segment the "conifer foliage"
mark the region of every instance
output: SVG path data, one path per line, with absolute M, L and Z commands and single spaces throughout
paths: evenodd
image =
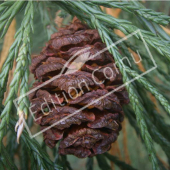
M 120 123 L 123 118 L 123 110 L 125 119 L 129 122 L 129 126 L 134 129 L 140 140 L 135 142 L 144 145 L 153 170 L 168 169 L 170 165 L 170 136 L 168 120 L 170 115 L 170 97 L 169 93 L 170 81 L 169 75 L 170 71 L 169 65 L 170 59 L 170 36 L 164 31 L 164 27 L 169 25 L 170 17 L 161 12 L 157 12 L 151 9 L 146 9 L 142 2 L 132 1 L 94 0 L 80 1 L 82 0 L 72 1 L 63 0 L 61 1 L 8 1 L 0 2 L 0 46 L 2 45 L 11 22 L 16 19 L 19 25 L 15 35 L 15 39 L 8 53 L 8 55 L 0 71 L 0 169 L 4 170 L 7 169 L 11 170 L 16 169 L 30 170 L 72 169 L 71 162 L 65 154 L 73 154 L 79 157 L 95 156 L 87 158 L 86 167 L 87 170 L 92 170 L 96 167 L 95 163 L 97 162 L 100 169 L 105 169 L 109 170 L 113 168 L 113 164 L 121 169 L 131 170 L 135 169 L 134 161 L 129 162 L 118 159 L 114 154 L 107 152 L 110 148 L 110 144 L 115 141 L 121 127 Z M 16 109 L 13 102 L 16 98 L 23 95 L 28 92 L 31 88 L 53 76 L 54 70 L 48 70 L 62 67 L 70 55 L 76 52 L 76 47 L 67 42 L 66 49 L 62 48 L 61 34 L 69 34 L 70 38 L 74 33 L 83 43 L 80 48 L 93 46 L 94 51 L 104 47 L 108 47 L 107 55 L 102 55 L 89 63 L 84 65 L 81 71 L 63 77 L 65 84 L 69 84 L 67 76 L 79 77 L 88 79 L 91 88 L 91 92 L 87 92 L 84 96 L 80 95 L 77 100 L 69 100 L 69 106 L 64 106 L 63 114 L 68 114 L 79 107 L 82 103 L 87 104 L 96 96 L 101 96 L 104 92 L 114 88 L 111 81 L 103 86 L 90 83 L 91 72 L 100 65 L 101 71 L 103 65 L 107 65 L 114 62 L 120 73 L 121 79 L 115 72 L 115 78 L 113 82 L 119 82 L 115 85 L 125 84 L 126 86 L 115 94 L 109 96 L 107 99 L 107 107 L 112 107 L 113 103 L 109 105 L 108 103 L 114 101 L 119 100 L 117 107 L 125 103 L 122 110 L 117 111 L 117 115 L 105 111 L 101 113 L 102 105 L 96 103 L 88 110 L 83 110 L 80 117 L 76 116 L 65 124 L 58 125 L 58 130 L 57 139 L 51 138 L 55 134 L 52 128 L 44 133 L 45 144 L 41 137 L 37 140 L 30 137 L 28 133 L 24 128 L 23 120 L 25 118 L 30 127 L 35 128 L 33 125 L 33 120 L 29 112 L 30 101 L 35 102 L 48 93 L 53 93 L 52 88 L 47 87 L 38 91 L 30 99 L 26 96 L 18 100 L 18 108 Z M 80 130 L 86 131 L 96 139 L 90 140 L 95 144 L 81 149 L 87 144 L 82 142 L 81 147 L 77 147 L 76 142 L 70 141 L 75 139 L 74 137 L 80 133 L 87 133 Z M 147 46 L 151 49 L 157 68 L 144 76 L 139 77 L 144 70 L 148 70 L 153 64 L 149 59 L 147 53 L 140 49 L 140 44 L 144 39 Z M 141 65 L 133 65 L 129 66 L 128 63 L 122 63 L 122 59 L 125 55 L 130 60 L 132 51 L 135 52 L 140 50 L 140 55 L 143 60 L 141 70 Z M 125 36 L 140 30 L 135 36 L 134 41 L 124 41 L 114 46 L 112 45 L 122 38 L 120 34 L 116 34 L 118 29 Z M 105 8 L 110 9 L 122 9 L 122 14 L 118 19 L 106 13 Z M 48 114 L 37 123 L 43 127 L 48 125 L 52 122 Z M 31 59 L 31 55 L 39 50 L 48 39 L 48 42 L 40 56 Z M 30 70 L 40 82 L 30 83 L 29 78 L 31 75 Z M 166 163 L 159 158 L 158 147 L 167 159 Z M 62 58 L 56 58 L 51 54 L 56 51 L 62 51 Z M 8 82 L 11 68 L 16 64 L 12 77 L 12 81 Z M 36 40 L 40 40 L 42 35 L 47 38 L 36 47 Z M 71 23 L 74 17 L 78 18 L 78 22 L 72 25 Z M 7 97 L 4 96 L 9 83 L 9 91 Z M 127 137 L 129 143 L 133 140 L 133 135 Z M 96 74 L 96 80 L 102 75 L 100 71 Z M 62 85 L 63 79 L 56 83 L 58 87 Z M 102 120 L 106 125 L 98 128 Z M 46 146 L 46 144 L 54 148 L 50 151 Z M 55 22 L 57 17 L 60 17 L 60 23 Z M 138 77 L 134 82 L 128 83 L 132 79 Z M 129 150 L 129 152 L 136 152 L 134 148 Z M 59 27 L 69 25 L 64 29 Z M 55 142 L 63 138 L 62 142 Z M 65 85 L 63 90 L 68 91 Z M 99 138 L 104 140 L 98 143 Z M 20 161 L 15 161 L 18 156 Z M 141 159 L 139 153 L 137 159 Z M 70 131 L 66 129 L 71 126 Z M 107 121 L 113 122 L 110 125 Z M 19 145 L 15 140 L 18 139 Z M 59 106 L 57 110 L 62 109 Z M 49 86 L 54 86 L 55 83 Z M 113 130 L 106 130 L 108 128 Z

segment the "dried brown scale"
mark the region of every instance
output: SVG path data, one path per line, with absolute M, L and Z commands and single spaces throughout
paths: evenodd
M 90 110 L 94 113 L 95 117 L 95 121 L 94 122 L 98 120 L 98 119 L 102 119 L 109 114 L 109 116 L 111 114 L 111 118 L 119 122 L 122 122 L 124 119 L 124 115 L 123 111 L 111 113 L 112 112 L 109 113 L 108 110 L 104 111 L 101 111 L 97 109 L 92 109 Z
M 41 63 L 42 62 L 47 58 L 46 55 L 41 54 L 37 56 L 34 56 L 32 59 L 32 63 L 30 69 L 31 73 L 33 73 L 34 75 L 34 73 L 37 68 Z
M 85 45 L 89 43 L 90 44 L 94 42 L 100 41 L 100 37 L 97 31 L 98 30 L 81 30 L 73 34 L 69 35 L 62 36 L 58 38 L 54 39 L 51 39 L 49 42 L 48 47 L 51 49 L 58 51 L 67 51 L 69 48 L 69 46 L 74 47 L 78 46 L 80 47 Z
M 45 61 L 48 63 L 55 63 L 53 62 L 57 63 L 64 64 L 62 65 L 66 64 L 66 60 L 65 60 L 61 58 L 50 57 Z
M 87 27 L 82 26 L 82 24 L 78 24 L 80 25 L 76 25 L 78 26 L 76 27 L 69 28 L 69 27 L 66 29 L 59 29 L 59 32 L 55 33 L 51 35 L 51 39 L 53 39 L 68 35 L 73 34 L 77 31 L 83 30 Z
M 80 146 L 90 149 L 97 143 L 95 142 L 105 139 L 105 134 L 101 131 L 97 129 L 96 131 L 96 129 L 86 128 L 80 128 L 75 130 L 75 127 L 71 129 L 69 135 L 65 137 L 65 138 L 60 144 L 60 148 L 66 148 L 71 146 L 78 147 L 76 146 Z
M 51 39 L 57 38 L 62 36 L 65 35 L 71 34 L 75 33 L 75 32 L 80 30 L 84 30 L 88 28 L 88 26 L 83 24 L 79 21 L 75 21 L 77 22 L 74 22 L 74 24 L 70 24 L 70 25 L 59 29 L 59 32 L 55 33 L 51 35 Z
M 53 129 L 50 129 L 46 130 L 43 134 L 44 140 L 49 147 L 52 148 L 56 145 L 57 141 L 63 138 L 63 131 L 52 128 Z M 42 126 L 41 129 L 42 130 L 48 127 L 46 126 Z
M 97 86 L 101 88 L 104 88 L 104 86 L 102 83 L 101 85 L 94 82 L 100 82 L 99 81 L 95 76 L 95 81 L 94 80 L 91 74 L 86 72 L 80 71 L 78 71 L 72 74 L 64 75 L 64 74 L 60 76 L 61 77 L 55 79 L 54 81 L 50 82 L 50 85 L 60 88 L 62 90 L 63 90 L 68 93 L 69 91 L 69 90 L 80 89 L 83 87 L 87 87 L 87 85 L 90 86 Z
M 67 51 L 60 51 L 60 53 L 63 58 L 67 60 L 71 58 L 70 57 L 74 56 L 78 57 L 83 61 L 95 61 L 95 63 L 100 64 L 102 63 L 100 62 L 109 63 L 107 62 L 112 62 L 114 61 L 110 54 L 107 52 L 108 53 L 99 52 L 105 48 L 105 45 L 104 44 L 100 42 L 97 42 L 93 45 L 94 44 L 90 45 L 86 45 L 82 47 L 74 47 L 70 49 Z
M 35 91 L 32 91 L 28 96 L 30 101 L 37 96 L 36 95 L 37 90 L 33 90 L 38 86 L 42 84 L 42 82 L 35 82 L 32 87 L 32 88 L 30 89 Z
M 51 100 L 51 98 L 46 98 L 44 101 L 44 98 L 35 98 L 31 100 L 31 110 L 33 113 L 41 111 L 41 110 L 43 107 L 43 109 L 47 107 L 47 104 L 45 102 L 47 102 L 49 104 L 53 104 Z M 53 99 L 54 104 L 58 104 L 58 105 L 62 103 L 63 100 L 61 98 L 61 101 L 58 101 L 56 98 L 54 101 Z M 45 103 L 44 105 L 41 104 Z M 42 106 L 42 108 L 40 107 Z
M 36 92 L 36 97 L 39 98 L 46 99 L 46 101 L 50 103 L 51 102 L 53 102 L 55 104 L 61 104 L 64 100 L 64 99 L 60 97 L 56 97 L 54 94 L 50 94 L 47 90 L 41 90 L 41 89 Z
M 91 122 L 95 120 L 95 116 L 92 112 L 86 111 L 84 111 L 75 112 L 78 111 L 78 109 L 71 107 L 66 106 L 64 107 L 56 106 L 56 108 L 53 108 L 51 113 L 50 113 L 46 116 L 45 116 L 42 114 L 37 116 L 42 116 L 41 121 L 41 125 L 52 125 L 57 124 L 54 127 L 61 130 L 69 127 L 74 124 L 79 124 L 79 125 L 83 122 Z M 59 121 L 65 117 L 70 115 L 71 114 L 76 112 L 76 113 L 76 114 L 72 116 L 61 122 L 57 123 Z
M 62 59 L 51 57 L 49 58 L 48 58 L 46 62 L 45 62 L 36 69 L 36 77 L 39 79 L 43 78 L 41 77 L 48 73 L 55 71 L 56 71 L 55 73 L 56 76 L 57 74 L 56 72 L 58 72 L 58 74 L 59 74 L 61 70 L 64 66 L 66 63 L 66 61 Z
M 67 50 L 69 51 L 61 51 L 61 50 L 58 52 L 54 51 L 52 52 L 50 48 L 49 50 L 48 44 L 44 49 L 43 53 L 47 56 L 48 56 L 59 57 L 63 59 L 68 60 L 74 55 L 78 57 L 82 57 L 81 58 L 83 62 L 86 59 L 82 58 L 85 56 L 81 56 L 82 54 L 87 53 L 88 61 L 94 61 L 98 64 L 100 64 L 102 62 L 106 63 L 110 62 L 114 62 L 113 58 L 109 52 L 107 51 L 103 52 L 99 52 L 104 49 L 105 49 L 106 46 L 102 43 L 99 41 L 96 42 L 96 43 L 89 45 L 89 44 L 82 47 L 73 47 L 69 49 Z M 49 57 L 45 57 L 47 58 Z
M 126 90 L 124 86 L 122 87 L 120 87 L 121 85 L 122 84 L 118 85 L 106 86 L 106 89 L 109 91 L 113 91 L 113 90 L 117 92 L 123 91 L 127 91 Z
M 99 114 L 95 115 L 95 120 L 92 122 L 87 124 L 88 127 L 93 128 L 103 128 L 103 127 L 114 130 L 118 130 L 121 126 L 120 127 L 120 123 L 118 123 L 119 119 L 119 114 L 117 113 L 111 114 L 113 113 L 106 113 L 104 114 Z
M 122 79 L 122 77 L 118 69 L 119 68 L 117 68 L 111 63 L 103 66 L 97 66 L 83 65 L 85 66 L 81 69 L 84 71 L 91 72 L 89 73 L 94 73 L 94 77 L 95 76 L 100 80 L 105 80 L 107 79 L 112 82 L 115 81 L 121 81 Z
M 61 141 L 59 152 L 63 154 L 66 153 L 68 153 L 73 150 L 73 147 L 77 148 L 77 153 L 82 153 L 78 156 L 80 157 L 83 157 L 83 152 L 84 148 L 89 149 L 88 156 L 93 156 L 97 154 L 101 154 L 107 151 L 111 146 L 110 144 L 116 140 L 117 138 L 117 133 L 113 131 L 111 132 L 104 132 L 100 130 L 96 130 L 88 128 L 78 128 L 77 127 L 78 131 L 72 132 L 72 128 L 70 131 L 69 137 L 68 135 L 65 139 L 66 140 Z M 87 150 L 86 151 L 87 153 Z
M 72 34 L 76 32 L 73 30 L 60 30 L 60 31 L 51 35 L 51 39 L 58 38 L 62 36 Z
M 51 140 L 47 138 L 44 137 L 44 141 L 46 144 L 47 145 L 49 146 L 47 147 L 54 148 L 56 145 L 57 141 L 55 140 Z M 48 131 L 47 132 L 48 134 Z M 44 133 L 45 133 L 45 132 L 44 131 Z M 43 136 L 44 136 L 44 135 L 43 134 Z
M 49 139 L 57 141 L 58 140 L 62 139 L 63 135 L 63 131 L 56 129 L 52 128 L 48 130 L 48 132 L 47 134 L 46 132 L 44 137 Z
M 68 103 L 71 104 L 77 104 L 84 105 L 84 106 L 90 103 L 93 103 L 88 107 L 93 108 L 94 108 L 94 107 L 100 110 L 106 110 L 104 109 L 115 111 L 121 111 L 122 109 L 119 103 L 119 100 L 115 94 L 113 93 L 105 97 L 102 97 L 108 94 L 108 91 L 106 90 L 102 90 L 98 89 L 98 90 L 90 92 L 87 93 L 82 96 L 76 98 L 75 100 L 72 100 Z M 97 101 L 96 100 L 100 98 L 101 97 L 103 98 Z
M 121 123 L 124 117 L 122 105 L 129 103 L 129 99 L 126 89 L 122 87 L 113 93 L 107 94 L 122 86 L 122 76 L 115 64 L 113 56 L 109 53 L 98 34 L 97 30 L 90 30 L 89 27 L 83 24 L 79 21 L 75 21 L 74 23 L 61 29 L 56 33 L 52 35 L 50 40 L 42 50 L 41 54 L 32 59 L 32 65 L 30 69 L 34 76 L 39 82 L 36 82 L 32 87 L 36 87 L 53 77 L 58 75 L 59 77 L 32 93 L 29 97 L 32 104 L 33 105 L 32 110 L 35 114 L 36 122 L 40 125 L 42 130 L 52 126 L 52 127 L 44 132 L 43 133 L 45 143 L 51 148 L 55 147 L 58 141 L 61 141 L 59 147 L 59 153 L 63 155 L 72 154 L 80 158 L 91 157 L 108 151 L 111 147 L 111 145 L 117 138 L 121 129 Z M 83 107 L 89 105 L 83 110 L 79 110 Z M 47 103 L 43 102 L 45 97 Z
M 114 131 L 110 132 L 112 133 L 106 135 L 105 139 L 100 142 L 98 142 L 96 143 L 94 148 L 93 149 L 93 154 L 90 156 L 94 156 L 98 154 L 101 154 L 107 151 L 111 148 L 111 143 L 115 142 L 117 138 L 118 135 L 119 134 Z
M 124 89 L 126 88 L 124 87 L 117 89 L 119 86 L 115 85 L 117 86 L 106 86 L 106 88 L 110 93 L 110 91 L 114 91 L 114 92 L 118 97 L 120 101 L 121 104 L 128 104 L 129 102 L 128 92 Z
M 129 102 L 128 92 L 126 91 L 123 91 L 119 92 L 115 92 L 115 93 L 118 97 L 120 101 L 121 104 L 128 104 Z

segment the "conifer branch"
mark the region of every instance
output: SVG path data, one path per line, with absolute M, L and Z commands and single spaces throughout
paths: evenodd
M 159 36 L 165 40 L 170 41 L 170 37 L 163 29 L 160 25 L 162 24 L 159 22 L 157 23 L 154 21 L 151 20 L 153 19 L 149 20 L 151 19 L 140 15 L 138 15 L 139 19 L 143 24 L 144 25 L 149 29 L 147 30 L 149 30 L 153 33 L 158 35 L 156 36 Z M 148 9 L 147 9 L 140 3 L 136 1 L 131 0 L 133 4 L 133 5 L 137 7 L 145 10 L 150 10 Z M 155 18 L 156 17 L 152 16 L 150 17 L 155 19 L 153 20 L 157 20 L 158 17 L 160 20 L 159 16 Z M 160 14 L 154 11 L 151 13 L 157 13 L 158 15 Z M 163 14 L 166 17 L 170 17 L 168 16 L 167 16 Z M 160 15 L 162 16 L 161 13 Z
M 155 142 L 159 144 L 160 145 L 167 156 L 168 159 L 170 156 L 169 152 L 170 153 L 169 147 L 170 149 L 170 143 L 159 131 L 157 127 L 156 129 L 156 127 L 151 121 L 149 118 L 150 118 L 148 114 L 149 114 L 148 111 L 145 110 L 145 114 L 144 114 L 147 125 L 150 133 Z M 125 112 L 128 117 L 128 119 L 131 113 L 131 115 L 132 116 L 129 120 L 130 122 L 134 120 L 132 119 L 135 119 L 135 115 L 134 111 L 130 110 L 130 114 L 128 112 L 129 111 L 125 111 Z M 134 122 L 130 124 L 133 126 L 133 128 L 135 124 Z M 145 97 L 144 100 L 147 100 Z
M 20 156 L 19 154 L 20 158 L 21 161 L 20 162 L 21 169 L 26 170 L 28 170 L 29 166 L 29 161 L 28 163 L 29 158 L 29 155 L 27 154 L 29 154 L 27 150 L 27 148 L 24 142 L 22 140 L 20 150 Z
M 156 12 L 151 9 L 145 9 L 140 3 L 140 6 L 135 4 L 138 2 L 131 1 L 126 2 L 124 1 L 116 2 L 113 0 L 106 0 L 102 1 L 96 0 L 91 1 L 93 2 L 88 2 L 86 3 L 100 5 L 110 8 L 119 8 L 126 11 L 130 13 L 135 13 L 133 14 L 138 15 L 144 17 L 146 19 L 154 22 L 161 25 L 165 25 L 165 26 L 169 24 L 170 22 L 170 17 L 160 12 Z
M 165 97 L 161 94 L 160 95 L 159 91 L 148 82 L 147 79 L 142 76 L 142 77 L 137 78 L 137 81 L 141 83 L 147 90 L 151 92 L 162 105 L 169 114 L 170 114 L 170 106 L 168 102 Z M 134 76 L 134 78 L 139 76 L 139 74 L 133 70 L 131 70 L 128 66 L 124 66 L 124 68 L 128 74 L 129 73 L 133 78 Z
M 146 64 L 143 65 L 147 71 L 149 69 L 152 67 L 153 67 L 153 62 L 150 57 L 149 57 L 141 51 L 140 50 L 137 46 L 133 46 L 128 40 L 124 41 L 119 44 L 118 45 L 123 53 L 124 53 L 126 57 L 127 56 L 129 60 L 132 60 L 131 54 L 129 52 L 128 48 L 129 48 L 133 51 L 135 51 L 133 52 L 139 51 L 139 53 L 142 59 Z M 166 62 L 159 60 L 160 61 L 156 61 L 156 56 L 154 56 L 155 61 L 157 65 L 157 68 L 154 70 L 157 71 L 159 77 L 163 82 L 169 86 L 170 84 L 170 78 L 167 73 L 163 70 L 162 69 L 160 62 L 162 62 L 166 63 Z M 110 32 L 110 36 L 114 38 L 111 38 L 115 41 L 117 41 L 121 39 L 122 38 L 118 36 L 112 32 Z M 135 69 L 136 71 L 140 70 L 135 68 L 137 67 L 136 65 L 132 65 L 133 69 Z M 160 64 L 157 64 L 158 63 Z M 150 79 L 149 80 L 150 82 Z
M 99 166 L 101 170 L 107 170 L 105 169 L 110 170 L 111 170 L 111 168 L 107 161 L 106 157 L 103 156 L 105 155 L 97 155 L 96 158 Z
M 140 137 L 141 140 L 144 144 L 143 138 L 142 140 L 141 132 L 137 124 L 135 117 L 135 113 L 134 116 L 132 113 L 131 115 L 132 109 L 131 110 L 130 106 L 125 106 L 123 109 L 126 117 L 127 117 L 130 124 L 134 129 L 138 137 Z
M 1 146 L 1 150 L 0 161 L 0 165 L 2 160 L 2 164 L 4 165 L 5 169 L 12 170 L 17 170 L 18 169 L 14 163 L 13 162 L 11 158 L 4 145 L 2 143 Z
M 30 59 L 30 34 L 33 27 L 33 12 L 34 14 L 33 7 L 33 2 L 29 1 L 27 4 L 25 11 L 25 15 L 23 21 L 19 30 L 16 35 L 18 40 L 21 40 L 18 42 L 15 41 L 10 50 L 10 53 L 7 59 L 7 61 L 11 60 L 9 62 L 5 62 L 4 68 L 3 66 L 2 70 L 2 74 L 3 73 L 4 73 L 7 68 L 9 72 L 9 70 L 10 66 L 13 59 L 13 57 L 18 55 L 17 60 L 17 64 L 13 79 L 10 85 L 10 91 L 8 96 L 5 102 L 5 107 L 1 114 L 1 118 L 2 120 L 0 126 L 0 140 L 2 140 L 3 136 L 4 129 L 3 128 L 9 123 L 10 113 L 12 108 L 13 102 L 18 92 L 20 80 L 22 79 L 21 87 L 20 92 L 21 90 L 21 94 L 25 92 L 28 88 L 28 67 Z M 19 101 L 19 108 L 23 109 L 25 104 L 23 101 Z M 7 75 L 5 74 L 5 78 L 3 74 L 1 75 L 5 82 L 6 78 L 7 80 Z M 4 82 L 3 86 L 6 83 Z M 18 53 L 19 50 L 19 55 Z
M 129 107 L 125 107 L 124 111 L 126 116 L 127 116 L 128 120 L 129 120 L 130 124 L 135 130 L 137 134 L 137 135 L 141 137 L 141 135 L 140 131 L 139 130 L 139 129 L 136 124 L 135 113 L 134 114 L 133 110 L 129 109 Z M 155 130 L 151 130 L 151 134 L 153 138 L 156 142 L 160 144 L 164 151 L 165 153 L 167 152 L 167 157 L 169 154 L 168 150 L 166 151 L 164 150 L 166 147 L 164 146 L 162 147 L 162 142 L 158 142 L 162 139 L 158 139 L 160 137 L 154 135 L 155 132 L 153 131 Z M 161 168 L 161 169 L 165 169 L 165 168 L 161 163 L 158 158 L 157 158 L 159 165 Z M 147 115 L 146 114 L 146 119 L 148 119 Z M 147 121 L 148 127 L 150 127 L 148 123 Z M 142 142 L 143 142 L 142 138 L 141 138 Z M 156 136 L 157 139 L 155 139 Z M 157 131 L 156 132 L 157 134 Z
M 118 160 L 119 159 L 114 156 L 109 154 L 110 153 L 106 153 L 103 155 L 107 158 L 120 168 L 122 169 L 131 170 L 136 170 L 136 169 L 122 161 Z
M 87 170 L 93 170 L 93 165 L 94 161 L 93 158 L 87 158 L 86 167 Z
M 64 169 L 73 170 L 71 167 L 71 166 L 68 160 L 67 161 L 67 156 L 66 155 L 63 155 L 59 156 L 57 163 L 59 165 Z
M 155 123 L 154 124 L 161 134 L 168 140 L 170 140 L 170 131 L 168 129 L 170 128 L 170 124 L 169 126 L 167 123 L 166 124 L 161 114 L 159 113 L 155 110 L 155 106 L 152 102 L 147 95 L 147 93 L 143 90 L 138 90 L 138 92 L 143 101 L 142 102 L 144 103 L 145 107 L 146 111 L 147 109 L 147 114 L 148 114 L 151 121 Z M 137 88 L 140 89 L 142 88 L 142 85 L 139 85 L 139 83 L 135 83 L 137 84 Z
M 169 130 L 168 132 L 169 126 L 164 122 L 162 122 L 161 115 L 158 114 L 160 113 L 155 114 L 154 112 L 154 108 L 155 109 L 153 104 L 149 99 L 147 96 L 147 95 L 143 89 L 142 93 L 141 90 L 138 90 L 138 92 L 145 106 L 145 119 L 149 128 L 150 133 L 155 142 L 159 144 L 160 145 L 167 156 L 168 160 L 170 157 L 170 143 L 168 137 L 169 139 Z M 136 83 L 137 87 L 137 89 L 141 89 L 141 86 L 143 85 L 138 85 L 138 83 Z M 133 112 L 132 113 L 133 115 Z
M 47 35 L 49 39 L 51 35 L 52 34 L 58 30 L 56 30 L 56 26 L 55 22 L 53 22 L 50 18 L 49 12 L 47 7 L 47 3 L 49 2 L 41 2 L 39 5 L 39 11 L 41 16 L 41 20 L 43 24 L 46 31 L 47 31 Z
M 145 119 L 149 128 L 149 131 L 151 135 L 155 142 L 159 144 L 160 145 L 167 156 L 168 160 L 170 157 L 170 142 L 161 134 L 160 133 L 153 123 L 149 120 L 151 119 L 148 119 L 148 117 Z
M 50 160 L 48 155 L 45 151 L 41 149 L 41 147 L 36 140 L 29 137 L 29 136 L 25 129 L 22 136 L 21 137 L 21 138 L 27 148 L 28 154 L 32 160 L 31 162 L 33 163 L 36 168 L 35 170 L 40 169 L 45 170 L 43 169 L 58 170 L 63 169 L 58 166 L 54 165 L 54 163 Z M 15 133 L 14 129 L 16 122 L 16 120 L 11 116 L 10 122 L 9 125 L 10 130 L 14 133 Z M 35 162 L 36 159 L 37 165 Z
M 23 67 L 21 74 L 22 77 L 19 79 L 21 79 L 20 88 L 20 96 L 24 95 L 29 89 L 28 84 L 29 70 L 29 66 L 31 58 L 30 37 L 31 32 L 33 32 L 33 22 L 34 10 L 32 1 L 29 5 L 28 3 L 28 8 L 26 8 L 25 14 L 28 18 L 27 23 L 24 23 L 23 26 L 25 29 L 25 31 L 23 35 L 23 43 L 21 47 L 20 46 L 20 51 L 17 59 L 17 63 L 21 58 L 22 67 Z M 18 110 L 19 120 L 16 126 L 16 131 L 18 128 L 17 135 L 17 140 L 19 144 L 19 139 L 24 127 L 24 121 L 23 123 L 24 116 L 26 119 L 29 111 L 28 109 L 29 107 L 29 100 L 27 96 L 25 96 L 25 97 L 18 100 Z M 28 26 L 29 25 L 31 26 Z
M 8 57 L 7 58 L 4 64 L 3 65 L 0 75 L 1 82 L 0 83 L 0 89 L 1 87 L 0 96 L 0 105 L 2 108 L 2 103 L 4 96 L 5 90 L 6 92 L 6 88 L 9 72 L 12 69 L 14 58 L 16 58 L 22 41 L 21 38 L 22 38 L 22 34 L 20 34 L 20 29 L 16 34 L 15 38 L 16 38 L 9 51 Z
M 13 19 L 16 15 L 24 6 L 28 2 L 24 1 L 9 2 L 8 1 L 3 3 L 0 6 L 0 15 L 1 13 L 0 22 L 0 28 L 1 38 L 5 35 Z
M 4 96 L 5 90 L 6 92 L 6 88 L 9 72 L 12 69 L 14 58 L 16 58 L 19 52 L 19 49 L 22 43 L 23 35 L 24 31 L 24 27 L 21 27 L 17 32 L 15 35 L 15 40 L 10 49 L 9 52 L 8 56 L 1 70 L 0 77 L 1 80 L 0 85 L 1 90 L 0 93 L 0 107 L 2 107 L 2 103 Z M 8 3 L 10 2 L 14 3 L 14 1 L 7 1 L 3 3 L 0 5 L 7 7 L 8 7 Z

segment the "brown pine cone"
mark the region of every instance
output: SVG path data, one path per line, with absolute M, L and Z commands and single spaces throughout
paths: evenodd
M 61 154 L 72 154 L 80 158 L 101 154 L 107 151 L 111 148 L 111 144 L 116 140 L 120 130 L 121 130 L 121 122 L 123 121 L 123 117 L 122 105 L 129 102 L 127 91 L 123 88 L 121 88 L 116 92 L 108 94 L 111 91 L 122 85 L 122 77 L 118 69 L 115 65 L 114 58 L 107 50 L 101 53 L 99 52 L 106 47 L 102 42 L 97 30 L 92 30 L 77 20 L 73 24 L 61 29 L 57 33 L 53 34 L 40 55 L 33 57 L 30 70 L 38 81 L 32 86 L 35 87 L 58 75 L 62 72 L 61 76 L 60 76 L 36 91 L 29 96 L 32 104 L 32 112 L 35 112 L 36 122 L 44 129 L 52 125 L 55 125 L 43 133 L 45 143 L 51 148 L 53 148 L 59 140 L 60 141 L 59 152 Z M 89 106 L 81 110 L 80 109 L 87 105 Z M 71 58 L 72 56 L 76 56 L 76 58 Z M 69 71 L 70 74 L 65 74 Z

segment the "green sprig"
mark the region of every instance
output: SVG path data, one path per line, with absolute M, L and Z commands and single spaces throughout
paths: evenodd
M 103 156 L 105 155 L 97 155 L 96 158 L 99 166 L 101 170 L 107 170 L 105 169 L 110 170 L 111 170 L 111 168 L 107 161 L 106 157 Z
M 23 1 L 9 2 L 8 1 L 3 3 L 0 6 L 0 15 L 1 13 L 0 22 L 0 28 L 1 38 L 5 35 L 13 19 L 16 15 L 27 3 L 26 1 Z
M 91 2 L 86 2 L 90 4 L 95 4 L 104 6 L 110 8 L 118 8 L 126 11 L 130 13 L 134 13 L 135 14 L 143 17 L 146 18 L 146 19 L 165 26 L 169 24 L 170 22 L 170 17 L 160 12 L 156 12 L 151 9 L 146 9 L 141 5 L 136 5 L 136 2 L 133 1 L 127 2 L 124 1 L 116 2 L 113 0 L 106 0 L 104 1 L 94 0 Z
M 51 20 L 49 11 L 47 7 L 47 3 L 49 2 L 41 2 L 39 5 L 39 10 L 41 18 L 42 24 L 43 22 L 44 27 L 47 32 L 47 35 L 50 40 L 51 33 L 52 34 L 58 30 L 56 30 L 56 26 L 57 26 L 53 20 Z
M 137 81 L 141 83 L 147 90 L 151 92 L 162 105 L 169 114 L 170 114 L 170 106 L 168 102 L 165 97 L 161 94 L 160 94 L 158 90 L 151 85 L 147 80 L 147 79 L 142 76 L 143 77 L 139 77 L 139 75 L 136 71 L 132 70 L 127 66 L 124 66 L 124 68 L 132 77 L 137 78 Z
M 15 164 L 13 162 L 11 158 L 4 145 L 2 143 L 1 146 L 1 150 L 0 163 L 1 165 L 1 160 L 3 165 L 4 165 L 5 169 L 12 170 L 17 170 L 17 168 Z
M 29 136 L 25 129 L 22 136 L 21 137 L 21 138 L 27 148 L 28 154 L 32 160 L 33 165 L 36 169 L 34 170 L 40 169 L 44 170 L 45 169 L 56 170 L 60 170 L 63 169 L 58 166 L 55 166 L 51 160 L 50 161 L 49 157 L 45 151 L 41 149 L 41 147 L 36 140 L 29 137 Z M 11 117 L 9 125 L 10 130 L 15 134 L 14 128 L 16 123 L 16 120 L 12 117 Z M 36 164 L 35 162 L 36 159 Z
M 122 169 L 131 170 L 136 170 L 136 169 L 122 161 L 121 161 L 117 158 L 115 156 L 108 154 L 110 153 L 105 153 L 104 156 L 111 161 L 120 168 Z
M 21 94 L 27 91 L 28 87 L 28 68 L 30 57 L 30 34 L 32 29 L 33 21 L 33 2 L 29 1 L 27 4 L 25 11 L 25 15 L 23 21 L 19 30 L 16 35 L 18 39 L 20 39 L 19 43 L 15 41 L 13 45 L 12 46 L 10 53 L 7 59 L 6 64 L 2 69 L 2 77 L 4 81 L 2 85 L 6 84 L 5 80 L 7 79 L 7 74 L 5 74 L 5 70 L 9 71 L 10 66 L 12 65 L 10 61 L 13 61 L 13 57 L 18 55 L 17 59 L 17 63 L 12 82 L 10 84 L 10 91 L 8 96 L 5 102 L 5 107 L 2 112 L 1 115 L 0 134 L 0 140 L 2 140 L 4 131 L 4 127 L 9 123 L 10 113 L 12 108 L 13 102 L 18 92 L 20 80 L 22 79 L 21 88 Z M 23 109 L 23 102 L 19 101 L 19 107 Z M 15 50 L 15 47 L 16 43 L 17 45 Z M 19 50 L 19 55 L 18 53 Z
M 94 160 L 93 158 L 87 158 L 86 167 L 87 170 L 93 170 L 93 166 Z

